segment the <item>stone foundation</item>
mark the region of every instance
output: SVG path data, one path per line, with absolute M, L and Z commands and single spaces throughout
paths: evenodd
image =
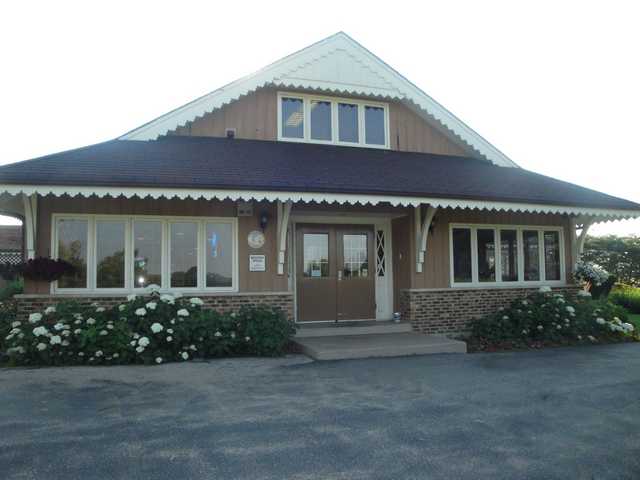
M 243 306 L 265 306 L 281 309 L 292 322 L 293 320 L 293 294 L 288 292 L 253 292 L 251 293 L 207 294 L 184 294 L 185 297 L 197 297 L 203 299 L 205 308 L 211 308 L 221 312 L 237 311 Z M 27 294 L 16 296 L 17 306 L 17 318 L 26 319 L 30 313 L 41 312 L 48 306 L 64 300 L 75 300 L 82 304 L 90 304 L 94 303 L 104 307 L 111 307 L 126 301 L 126 295 L 115 296 L 49 295 Z
M 494 288 L 490 289 L 472 288 L 426 289 L 409 289 L 400 291 L 400 305 L 403 320 L 410 321 L 414 330 L 426 333 L 449 334 L 458 334 L 468 331 L 468 326 L 471 320 L 496 312 L 499 307 L 506 307 L 515 299 L 525 297 L 537 291 L 540 287 L 528 288 Z M 553 288 L 554 292 L 570 292 L 575 293 L 579 288 L 575 286 Z

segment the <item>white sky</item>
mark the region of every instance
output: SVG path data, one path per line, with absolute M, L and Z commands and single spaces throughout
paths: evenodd
M 342 29 L 431 95 L 524 168 L 640 202 L 640 156 L 637 145 L 640 129 L 637 114 L 640 110 L 639 13 L 637 2 L 543 1 L 528 2 L 490 1 L 337 2 L 324 1 L 309 9 L 309 2 L 181 1 L 38 2 L 24 1 L 3 4 L 0 16 L 0 133 L 0 163 L 8 163 L 111 139 L 201 95 Z M 603 224 L 592 228 L 591 233 L 640 234 L 640 220 Z

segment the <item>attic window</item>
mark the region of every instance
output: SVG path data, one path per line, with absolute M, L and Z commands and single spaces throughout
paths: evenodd
M 378 103 L 361 100 L 326 97 L 304 94 L 278 93 L 278 139 L 282 141 L 292 141 L 314 143 L 322 143 L 379 148 L 389 148 L 388 104 Z

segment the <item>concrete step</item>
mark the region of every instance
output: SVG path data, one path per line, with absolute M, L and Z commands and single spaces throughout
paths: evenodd
M 307 325 L 299 327 L 294 338 L 326 337 L 333 336 L 367 335 L 374 334 L 397 333 L 406 333 L 412 331 L 411 323 L 405 322 L 396 323 L 392 322 L 366 322 L 360 323 L 356 322 L 352 322 L 347 324 L 323 324 Z
M 415 332 L 403 333 L 392 333 L 361 335 L 347 335 L 295 338 L 294 342 L 298 345 L 303 353 L 316 360 L 328 360 L 351 359 L 375 357 L 387 357 L 444 353 L 466 353 L 466 342 L 451 339 L 440 335 L 427 335 Z

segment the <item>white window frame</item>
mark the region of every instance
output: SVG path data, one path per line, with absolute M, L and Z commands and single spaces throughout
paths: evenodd
M 135 287 L 133 258 L 134 244 L 133 225 L 134 221 L 158 221 L 162 224 L 161 261 L 162 283 L 161 292 L 213 293 L 228 292 L 237 292 L 239 279 L 238 252 L 238 222 L 236 217 L 194 217 L 172 216 L 128 215 L 74 214 L 54 213 L 52 217 L 51 248 L 54 258 L 58 258 L 58 220 L 84 220 L 88 221 L 87 230 L 87 288 L 59 288 L 56 281 L 51 284 L 51 293 L 72 294 L 115 294 L 142 293 L 148 291 L 148 287 Z M 96 221 L 125 221 L 125 288 L 97 288 L 96 227 Z M 170 238 L 169 225 L 176 222 L 194 222 L 198 224 L 198 274 L 196 287 L 170 287 Z M 205 254 L 206 240 L 206 227 L 207 223 L 227 223 L 232 225 L 232 287 L 206 287 L 206 258 Z
M 554 286 L 561 286 L 566 285 L 566 257 L 564 238 L 564 228 L 560 226 L 540 226 L 500 224 L 478 224 L 450 223 L 449 228 L 450 285 L 451 288 L 471 287 L 488 288 L 507 287 L 532 287 L 545 285 Z M 471 234 L 471 252 L 472 282 L 455 282 L 454 275 L 453 229 L 469 229 Z M 496 245 L 495 261 L 496 281 L 480 282 L 478 277 L 477 238 L 477 232 L 479 230 L 494 230 L 494 241 Z M 503 281 L 501 271 L 501 254 L 499 246 L 501 245 L 501 230 L 515 230 L 517 235 L 518 281 Z M 524 280 L 524 249 L 522 232 L 526 230 L 537 231 L 539 244 L 539 262 L 540 280 L 530 281 Z M 560 280 L 546 280 L 544 241 L 544 231 L 553 231 L 559 233 L 560 266 Z
M 292 92 L 277 92 L 277 135 L 279 141 L 304 143 L 331 144 L 345 146 L 386 149 L 390 149 L 389 107 L 388 103 L 349 98 L 334 97 Z M 289 98 L 303 100 L 303 138 L 284 137 L 282 130 L 282 98 Z M 331 106 L 331 140 L 319 140 L 311 138 L 311 110 L 310 106 L 312 101 L 330 102 Z M 358 106 L 358 142 L 344 142 L 339 140 L 338 107 L 339 103 L 353 104 Z M 384 113 L 385 144 L 366 144 L 365 106 L 373 107 L 382 108 Z

